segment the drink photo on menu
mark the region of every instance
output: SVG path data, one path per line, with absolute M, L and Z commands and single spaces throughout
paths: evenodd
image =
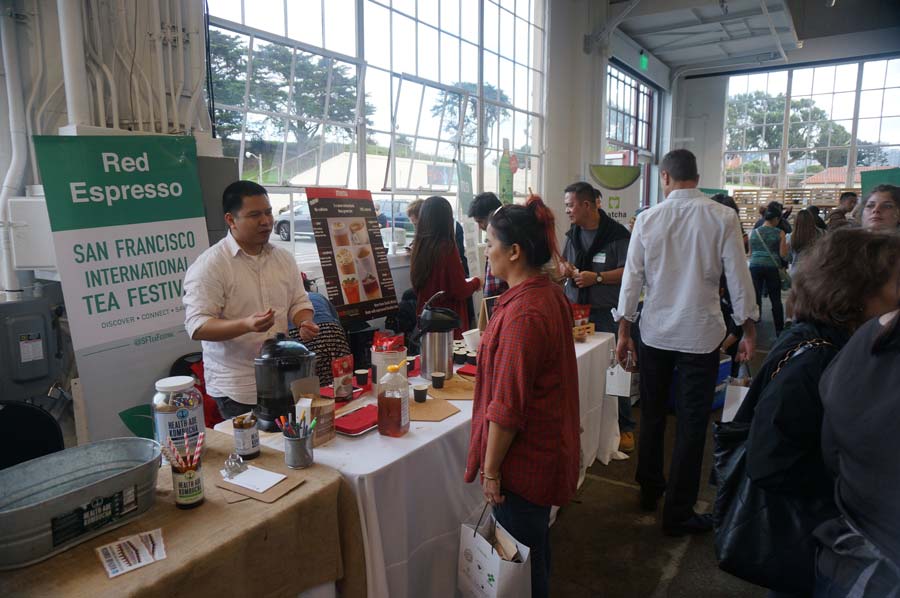
M 382 295 L 380 290 L 380 286 L 378 282 L 376 265 L 373 252 L 370 245 L 365 245 L 354 248 L 356 270 L 364 289 L 366 300 L 380 299 Z
M 357 220 L 354 220 L 349 223 L 349 229 L 352 243 L 355 245 L 368 245 L 370 244 L 368 232 L 366 226 L 366 222 L 362 218 Z

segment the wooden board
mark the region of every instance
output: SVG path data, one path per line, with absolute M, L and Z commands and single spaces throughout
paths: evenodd
M 421 421 L 436 422 L 441 421 L 459 412 L 461 410 L 444 399 L 431 397 L 427 399 L 424 403 L 419 403 L 411 400 L 409 404 L 409 416 L 411 421 Z
M 454 375 L 450 380 L 446 380 L 442 389 L 436 389 L 432 386 L 429 387 L 428 394 L 433 397 L 448 400 L 473 400 L 475 384 L 474 382 L 458 375 Z

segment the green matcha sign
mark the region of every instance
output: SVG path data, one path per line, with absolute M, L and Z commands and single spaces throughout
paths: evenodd
M 597 165 L 591 165 L 589 170 L 592 178 L 603 194 L 601 205 L 608 215 L 627 227 L 640 205 L 640 192 L 641 168 L 637 166 Z
M 43 179 L 56 256 L 87 409 L 90 436 L 95 439 L 123 433 L 118 411 L 149 401 L 155 379 L 166 376 L 173 360 L 197 348 L 185 334 L 182 301 L 184 272 L 208 244 L 205 217 L 197 175 L 195 142 L 191 137 L 157 136 L 61 137 L 35 136 L 35 147 Z

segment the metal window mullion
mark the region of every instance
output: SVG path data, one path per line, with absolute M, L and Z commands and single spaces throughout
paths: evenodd
M 864 62 L 858 62 L 857 82 L 855 93 L 855 101 L 850 144 L 850 148 L 848 153 L 847 170 L 847 177 L 845 180 L 845 187 L 852 187 L 854 182 L 858 155 L 858 141 L 857 141 L 861 95 L 862 87 Z
M 285 170 L 289 132 L 290 125 L 288 119 L 285 119 L 282 153 L 280 171 L 279 182 L 284 182 L 285 178 Z M 289 82 L 289 93 L 287 107 L 290 112 L 293 105 L 293 96 L 295 80 L 296 56 L 297 52 L 296 49 L 292 49 L 292 55 Z M 293 230 L 293 222 L 292 224 L 292 232 Z
M 256 108 L 248 108 L 245 112 L 263 116 L 268 116 L 274 118 L 287 118 L 306 121 L 319 125 L 326 125 L 344 128 L 351 129 L 355 126 L 355 122 L 346 122 L 334 121 L 327 119 L 322 119 L 317 117 L 300 114 L 294 115 L 282 112 L 277 112 Z M 241 107 L 228 104 L 224 104 L 216 103 L 216 109 L 225 109 L 240 112 L 244 111 Z
M 365 80 L 367 69 L 363 66 L 357 70 L 357 126 L 356 133 L 357 155 L 357 184 L 360 189 L 367 189 L 367 147 L 368 131 L 365 110 L 366 106 L 365 101 L 366 96 L 365 87 Z M 360 5 L 365 0 L 357 0 Z
M 478 78 L 477 93 L 478 95 L 476 124 L 477 122 L 476 141 L 478 147 L 476 162 L 478 169 L 476 180 L 478 193 L 484 192 L 484 163 L 485 157 L 484 153 L 485 143 L 483 127 L 484 118 L 484 14 L 485 0 L 478 0 L 479 11 L 478 26 Z M 460 8 L 462 4 L 460 1 Z
M 437 158 L 442 140 L 442 132 L 444 124 L 444 120 L 446 112 L 447 101 L 447 97 L 445 93 L 439 120 L 438 135 L 438 139 L 436 145 L 435 152 L 433 156 L 432 163 L 433 164 L 437 163 Z M 423 95 L 424 98 L 424 92 Z
M 325 0 L 320 0 L 321 27 L 322 39 L 322 48 L 326 47 L 326 32 L 325 19 L 326 21 L 325 12 Z
M 417 152 L 418 135 L 421 122 L 422 110 L 424 105 L 425 89 L 423 85 L 421 92 L 419 109 L 417 115 L 417 121 L 413 139 L 412 156 L 411 156 L 406 187 L 409 188 L 411 184 L 412 171 L 415 160 L 416 150 Z
M 391 208 L 393 216 L 393 191 L 396 187 L 396 143 L 397 117 L 399 109 L 400 98 L 402 90 L 403 78 L 400 78 L 398 82 L 397 95 L 394 108 L 392 112 L 391 123 L 390 159 L 388 163 L 388 167 L 390 171 L 390 189 L 392 190 L 391 199 Z
M 328 65 L 326 86 L 325 99 L 323 110 L 323 121 L 327 120 L 330 106 L 330 98 L 333 79 L 333 60 L 328 59 Z M 319 185 L 321 172 L 321 167 L 324 156 L 324 150 L 326 131 L 326 125 L 322 124 L 320 131 L 319 156 L 317 161 L 316 180 L 316 185 Z
M 245 80 L 245 90 L 242 109 L 243 115 L 241 130 L 241 134 L 239 156 L 239 175 L 243 177 L 243 163 L 245 151 L 246 125 L 247 124 L 250 84 L 252 73 L 253 47 L 255 39 L 252 34 L 249 39 Z
M 458 123 L 456 144 L 455 145 L 454 160 L 458 160 L 463 161 L 462 150 L 463 144 L 462 144 L 465 115 L 469 104 L 469 95 L 467 91 L 460 98 L 460 106 L 458 110 Z
M 787 76 L 787 84 L 785 96 L 785 102 L 784 113 L 782 121 L 783 130 L 782 135 L 782 141 L 780 151 L 778 179 L 778 186 L 783 189 L 787 187 L 787 164 L 789 157 L 790 111 L 791 113 L 793 69 L 789 69 Z
M 289 47 L 335 60 L 352 64 L 360 65 L 361 61 L 358 58 L 292 39 L 276 34 L 217 17 L 209 16 L 210 25 L 236 33 L 248 36 L 253 36 L 264 41 Z
M 365 0 L 355 0 L 355 25 L 357 50 L 356 54 L 361 64 L 357 69 L 357 110 L 356 114 L 357 120 L 356 136 L 357 152 L 357 188 L 366 189 L 368 185 L 367 180 L 367 151 L 368 125 L 366 121 L 366 79 L 367 71 L 365 59 L 365 31 L 364 26 Z

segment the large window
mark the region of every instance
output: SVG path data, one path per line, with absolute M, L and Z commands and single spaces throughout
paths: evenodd
M 861 169 L 900 166 L 900 58 L 734 76 L 729 79 L 724 160 L 725 184 L 731 188 L 840 187 L 859 187 Z
M 210 59 L 217 131 L 227 155 L 237 157 L 242 176 L 278 190 L 286 213 L 308 185 L 369 188 L 385 216 L 405 220 L 402 208 L 415 198 L 438 194 L 448 197 L 457 209 L 457 162 L 470 166 L 475 192 L 499 189 L 499 163 L 505 148 L 519 165 L 513 177 L 514 196 L 525 197 L 529 187 L 539 189 L 543 111 L 544 0 L 224 0 L 210 0 Z M 483 44 L 479 40 L 479 21 L 483 22 Z
M 655 120 L 657 93 L 653 87 L 610 64 L 607 73 L 607 119 L 605 163 L 616 165 L 638 165 L 642 167 L 642 205 L 649 205 L 650 179 L 650 164 L 654 163 L 655 135 L 656 131 Z

